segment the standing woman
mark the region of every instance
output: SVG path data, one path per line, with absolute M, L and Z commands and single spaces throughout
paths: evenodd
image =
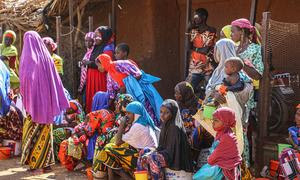
M 92 53 L 91 53 L 89 61 L 84 61 L 83 64 L 88 66 L 87 74 L 86 87 L 86 111 L 88 114 L 91 110 L 92 106 L 92 99 L 96 92 L 101 91 L 106 91 L 106 83 L 107 85 L 106 76 L 106 72 L 99 72 L 97 66 L 95 62 L 97 58 L 100 54 L 106 54 L 110 56 L 112 58 L 114 53 L 114 49 L 113 36 L 112 29 L 106 26 L 101 26 L 95 30 L 95 44 Z
M 14 31 L 8 30 L 3 34 L 3 37 L 2 44 L 0 44 L 0 58 L 5 64 L 10 72 L 10 85 L 12 89 L 15 89 L 19 87 L 19 79 L 18 75 L 19 69 L 18 65 L 19 67 L 18 53 L 17 49 L 14 45 L 14 44 L 16 40 L 16 35 Z
M 24 43 L 21 57 L 20 74 L 20 92 L 23 98 L 23 103 L 28 115 L 24 122 L 22 142 L 22 152 L 21 163 L 24 165 L 29 165 L 30 170 L 40 169 L 49 170 L 51 165 L 54 164 L 53 142 L 52 129 L 52 124 L 55 116 L 59 114 L 64 110 L 68 108 L 69 104 L 64 92 L 63 86 L 60 78 L 56 70 L 50 54 L 38 33 L 34 31 L 29 31 L 24 34 Z
M 259 40 L 254 26 L 252 26 L 249 20 L 241 18 L 236 20 L 231 23 L 232 29 L 231 37 L 233 41 L 240 43 L 237 49 L 237 55 L 244 61 L 244 66 L 243 70 L 246 74 L 241 73 L 242 77 L 245 82 L 253 82 L 254 89 L 258 89 L 258 82 L 261 78 L 264 70 L 264 66 L 262 60 L 261 50 L 261 46 L 258 44 Z M 246 113 L 244 113 L 244 128 L 247 134 L 247 127 L 249 114 L 251 109 L 255 108 L 256 104 L 254 100 L 253 91 L 247 104 Z M 249 143 L 245 141 L 244 153 L 243 158 L 246 162 L 246 166 L 248 167 L 250 166 Z M 246 139 L 248 138 L 243 138 Z

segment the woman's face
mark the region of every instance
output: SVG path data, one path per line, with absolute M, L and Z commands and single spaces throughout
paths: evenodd
M 178 102 L 182 101 L 182 97 L 179 91 L 175 89 L 175 93 L 174 97 L 175 95 L 175 100 Z
M 99 71 L 101 72 L 105 72 L 105 70 L 101 63 L 98 61 L 96 61 L 96 65 L 97 65 Z
M 4 39 L 4 43 L 6 47 L 10 46 L 12 44 L 13 40 L 11 37 L 7 37 L 7 35 Z
M 201 17 L 200 15 L 199 17 L 199 15 L 195 13 L 194 16 L 194 23 L 197 25 L 202 23 L 203 21 Z
M 87 48 L 91 48 L 93 46 L 94 42 L 95 41 L 91 38 L 87 38 L 85 41 L 85 45 Z
M 297 109 L 295 116 L 295 120 L 297 127 L 300 127 L 300 109 Z
M 100 45 L 102 42 L 102 37 L 100 32 L 98 31 L 96 31 L 95 34 L 95 43 L 96 45 Z
M 163 123 L 165 123 L 170 120 L 171 120 L 172 116 L 172 115 L 169 109 L 164 106 L 163 105 L 160 109 L 160 118 Z
M 134 121 L 134 114 L 130 112 L 126 111 L 126 117 L 128 118 L 128 122 L 131 123 Z
M 231 31 L 231 39 L 235 42 L 239 42 L 241 39 L 242 31 L 239 27 L 235 26 L 232 26 Z
M 223 122 L 216 118 L 213 118 L 213 125 L 212 125 L 214 130 L 216 131 L 221 130 L 224 124 L 223 123 Z

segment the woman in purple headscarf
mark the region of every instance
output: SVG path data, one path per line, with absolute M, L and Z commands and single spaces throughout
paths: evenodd
M 55 116 L 70 106 L 64 92 L 62 82 L 56 70 L 50 54 L 38 33 L 34 31 L 29 31 L 24 34 L 24 43 L 21 57 L 20 74 L 20 92 L 23 98 L 23 103 L 27 113 L 27 117 L 24 122 L 22 141 L 22 152 L 21 163 L 24 165 L 29 165 L 30 170 L 40 169 L 49 170 L 51 165 L 54 164 L 52 125 Z

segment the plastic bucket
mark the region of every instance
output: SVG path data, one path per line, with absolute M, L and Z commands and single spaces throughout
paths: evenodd
M 192 173 L 187 172 L 182 170 L 181 171 L 177 171 L 169 169 L 170 168 L 165 168 L 165 174 L 166 178 L 164 179 L 169 180 L 192 180 Z
M 20 141 L 17 141 L 4 139 L 3 141 L 3 145 L 6 146 L 11 147 L 13 152 L 14 156 L 17 156 L 21 154 L 21 145 Z
M 278 144 L 278 158 L 280 154 L 284 149 L 288 148 L 292 148 L 292 146 L 288 144 Z
M 4 160 L 10 158 L 11 156 L 11 151 L 12 151 L 10 147 L 0 147 L 0 160 Z
M 136 171 L 135 173 L 134 171 L 135 179 L 136 180 L 148 180 L 148 172 L 146 171 Z
M 90 167 L 86 169 L 86 172 L 88 180 L 93 180 L 94 178 L 93 177 L 92 168 Z
M 279 165 L 279 161 L 271 160 L 270 159 L 270 164 L 269 168 L 270 170 L 270 174 L 272 177 L 276 176 L 277 170 L 278 172 Z
M 206 119 L 212 119 L 213 118 L 213 114 L 216 110 L 216 107 L 212 106 L 210 106 L 204 105 L 203 113 L 203 117 Z

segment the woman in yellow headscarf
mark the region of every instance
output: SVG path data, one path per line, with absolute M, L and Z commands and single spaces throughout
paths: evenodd
M 14 44 L 16 40 L 16 36 L 15 32 L 11 30 L 7 30 L 3 35 L 2 45 L 1 43 L 0 46 L 0 58 L 6 65 L 10 72 L 10 79 L 11 87 L 14 89 L 19 87 L 19 79 L 17 73 L 18 75 L 18 65 L 19 67 L 18 53 L 17 48 L 12 44 Z

